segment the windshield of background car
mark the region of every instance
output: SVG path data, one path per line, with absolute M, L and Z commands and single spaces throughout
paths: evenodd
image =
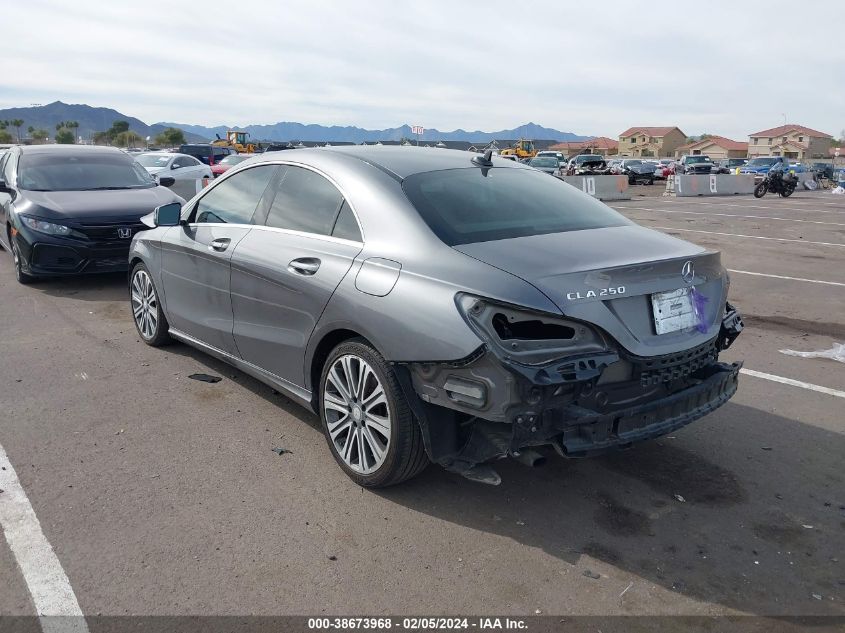
M 753 158 L 748 164 L 748 166 L 769 166 L 774 164 L 778 160 L 774 158 Z
M 247 160 L 250 156 L 234 155 L 234 154 L 226 157 L 220 161 L 220 164 L 225 165 L 234 165 Z
M 420 173 L 410 176 L 403 181 L 403 188 L 407 197 L 434 233 L 449 246 L 543 234 L 628 225 L 629 221 L 609 207 L 560 180 L 534 170 L 506 168 L 477 169 L 465 168 Z
M 545 168 L 553 167 L 551 168 L 558 167 L 558 163 L 557 159 L 550 157 L 537 157 L 532 159 L 529 164 L 533 167 L 547 167 Z
M 632 166 L 641 165 L 643 161 L 637 160 L 628 160 L 623 163 L 628 166 Z
M 64 151 L 55 153 L 24 153 L 21 157 L 18 169 L 18 185 L 21 189 L 37 191 L 83 191 L 87 190 L 148 188 L 157 186 L 151 175 L 131 157 L 118 152 L 112 153 L 73 153 Z
M 163 155 L 147 154 L 135 157 L 135 160 L 144 167 L 166 167 L 173 155 Z
M 711 159 L 707 156 L 697 155 L 695 155 L 690 157 L 689 161 L 694 163 L 707 162 L 711 162 Z

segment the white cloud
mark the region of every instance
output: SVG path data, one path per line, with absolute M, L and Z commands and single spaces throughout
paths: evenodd
M 803 22 L 794 2 L 767 1 L 763 10 L 758 3 L 715 2 L 654 5 L 606 0 L 600 3 L 488 0 L 484 2 L 369 0 L 238 2 L 212 0 L 196 3 L 148 0 L 142 3 L 32 0 L 4 7 L 4 23 L 26 26 L 7 44 L 0 59 L 0 107 L 60 100 L 112 107 L 151 123 L 162 120 L 211 125 L 294 121 L 380 128 L 415 122 L 427 127 L 496 130 L 530 121 L 579 133 L 615 136 L 630 125 L 678 125 L 688 133 L 710 132 L 740 138 L 758 129 L 782 124 L 784 118 L 837 135 L 845 125 L 844 51 L 838 45 L 838 23 L 813 16 Z

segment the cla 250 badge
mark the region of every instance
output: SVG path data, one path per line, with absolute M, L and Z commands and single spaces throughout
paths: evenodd
M 566 295 L 567 300 L 576 300 L 611 296 L 624 294 L 626 290 L 625 286 L 620 286 L 596 290 L 578 291 L 568 292 Z

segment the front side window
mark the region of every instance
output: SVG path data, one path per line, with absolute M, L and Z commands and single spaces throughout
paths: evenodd
M 322 176 L 312 171 L 300 167 L 288 166 L 276 192 L 267 217 L 266 226 L 330 236 L 344 198 L 335 186 Z
M 560 180 L 534 170 L 505 168 L 480 169 L 464 168 L 421 173 L 410 176 L 403 181 L 403 188 L 407 197 L 430 228 L 444 242 L 449 246 L 534 235 L 627 225 L 632 223 L 609 207 Z
M 264 165 L 242 171 L 222 181 L 199 200 L 195 208 L 192 222 L 204 223 L 253 224 L 255 212 L 270 181 L 278 169 L 275 165 Z

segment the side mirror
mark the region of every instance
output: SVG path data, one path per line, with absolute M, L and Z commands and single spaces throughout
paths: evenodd
M 153 221 L 156 226 L 178 226 L 181 222 L 181 218 L 182 204 L 175 202 L 157 207 L 153 213 Z
M 175 178 L 167 176 L 162 176 L 158 178 L 159 183 L 161 186 L 170 187 L 174 185 L 176 181 Z

